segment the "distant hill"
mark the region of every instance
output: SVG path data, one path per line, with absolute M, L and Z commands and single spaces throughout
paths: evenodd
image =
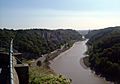
M 87 42 L 90 44 L 93 43 L 93 42 L 98 40 L 99 38 L 103 38 L 104 37 L 112 34 L 120 31 L 120 27 L 119 26 L 117 27 L 111 27 L 103 29 L 97 30 L 93 30 L 89 32 L 87 32 L 89 33 L 84 36 L 89 39 L 91 39 Z
M 78 30 L 79 33 L 84 36 L 89 33 L 87 32 L 90 30 Z
M 120 84 L 120 27 L 112 27 L 108 28 L 99 30 L 92 31 L 87 34 L 86 37 L 90 38 L 89 39 L 88 44 L 87 42 L 88 46 L 88 52 L 89 56 L 90 68 L 94 71 L 95 71 L 96 74 L 102 77 L 105 77 L 106 79 L 106 80 L 114 82 L 116 84 Z
M 82 37 L 77 31 L 68 29 L 66 30 L 61 29 L 57 30 L 53 30 L 41 29 L 36 29 L 20 30 L 12 30 L 4 29 L 0 29 L 0 48 L 1 46 L 0 50 L 3 51 L 7 51 L 8 53 L 10 40 L 12 38 L 14 38 L 14 52 L 19 52 L 23 54 L 23 58 L 30 59 L 37 58 L 41 56 L 43 54 L 45 54 L 55 50 L 61 47 L 61 45 L 68 43 L 74 40 L 75 41 L 81 40 L 82 38 Z

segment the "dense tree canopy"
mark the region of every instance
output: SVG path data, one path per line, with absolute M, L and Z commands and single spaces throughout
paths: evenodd
M 89 56 L 90 68 L 95 71 L 96 74 L 102 76 L 100 77 L 105 77 L 106 79 L 107 80 L 115 82 L 118 84 L 120 84 L 120 27 L 112 27 L 114 28 L 109 28 L 101 30 L 95 31 L 92 32 L 96 34 L 94 35 L 88 38 L 90 38 L 90 39 L 87 44 L 88 44 L 89 49 L 88 52 Z
M 9 50 L 9 46 L 10 40 L 12 37 L 14 40 L 14 52 L 18 52 L 22 53 L 23 57 L 27 59 L 37 58 L 43 54 L 48 53 L 56 49 L 60 48 L 62 44 L 68 43 L 73 40 L 77 40 L 76 41 L 80 40 L 82 36 L 77 32 L 78 31 L 68 29 L 66 30 L 58 29 L 60 30 L 53 30 L 41 29 L 37 29 L 21 30 L 14 30 L 0 29 L 0 50 L 3 51 L 7 51 Z

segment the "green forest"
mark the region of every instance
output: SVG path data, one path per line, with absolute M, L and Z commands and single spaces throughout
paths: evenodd
M 64 30 L 62 29 L 56 30 L 38 29 L 32 29 L 20 30 L 16 30 L 0 29 L 0 52 L 9 52 L 10 41 L 12 37 L 13 41 L 13 49 L 14 53 L 22 53 L 22 55 L 18 58 L 22 59 L 22 62 L 29 63 L 27 64 L 31 63 L 30 59 L 36 59 L 43 55 L 43 54 L 47 54 L 57 49 L 59 49 L 65 45 L 67 45 L 64 47 L 70 47 L 76 41 L 82 40 L 82 35 L 80 35 L 77 31 L 69 29 Z M 71 84 L 71 79 L 64 77 L 66 76 L 56 74 L 55 72 L 48 67 L 48 63 L 49 62 L 45 61 L 45 65 L 43 66 L 29 66 L 29 83 L 32 84 Z M 53 57 L 51 58 L 55 57 L 51 55 L 49 58 Z
M 90 67 L 94 72 L 95 70 L 95 73 L 101 77 L 105 77 L 106 79 L 106 80 L 114 82 L 116 84 L 120 84 L 120 27 L 112 27 L 108 28 L 99 30 L 90 31 L 86 36 L 89 40 L 87 43 L 88 47 L 88 52 L 87 52 L 89 56 Z
M 14 47 L 14 52 L 17 52 L 22 53 L 22 58 L 29 59 L 35 59 L 39 57 L 44 54 L 49 53 L 52 51 L 57 50 L 55 49 L 61 48 L 62 45 L 68 43 L 68 44 L 72 41 L 77 41 L 82 39 L 82 37 L 77 31 L 69 29 L 64 30 L 62 29 L 55 30 L 39 29 L 34 29 L 18 30 L 12 30 L 4 29 L 0 29 L 0 51 L 8 52 L 9 50 L 9 46 L 11 38 L 15 39 L 14 40 L 14 42 L 13 49 Z

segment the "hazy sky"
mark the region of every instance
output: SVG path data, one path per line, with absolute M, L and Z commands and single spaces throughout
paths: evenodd
M 79 30 L 80 29 L 87 29 L 102 28 L 112 26 L 120 26 L 120 0 L 0 0 L 0 28 L 12 28 L 16 29 L 21 28 L 49 28 L 53 29 L 60 28 L 70 28 Z

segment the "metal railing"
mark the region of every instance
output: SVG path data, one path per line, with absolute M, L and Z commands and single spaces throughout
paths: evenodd
M 13 65 L 13 56 L 12 58 L 13 54 L 13 39 L 11 39 L 10 46 L 9 57 L 10 55 L 10 84 L 14 84 L 14 80 L 13 73 L 14 75 L 13 68 L 14 68 Z

